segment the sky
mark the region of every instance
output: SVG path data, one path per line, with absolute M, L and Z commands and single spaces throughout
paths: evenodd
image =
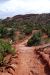
M 50 0 L 0 0 L 0 18 L 2 18 L 11 17 L 15 15 L 26 14 L 30 14 L 33 13 L 31 14 L 36 13 L 34 14 L 38 13 L 40 14 L 43 13 L 50 13 Z

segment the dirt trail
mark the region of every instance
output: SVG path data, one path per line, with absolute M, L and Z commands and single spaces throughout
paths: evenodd
M 19 62 L 15 71 L 15 74 L 13 75 L 46 75 L 44 71 L 44 66 L 41 62 L 37 57 L 34 51 L 35 49 L 35 47 L 26 47 L 25 45 L 27 41 L 26 39 L 25 41 L 17 45 L 16 44 L 16 49 L 19 53 L 18 60 L 19 58 Z
M 11 74 L 9 73 L 10 74 L 7 73 L 3 74 L 5 73 L 1 74 L 0 75 L 47 75 L 49 75 L 45 73 L 45 68 L 44 70 L 45 65 L 41 63 L 43 62 L 40 61 L 40 59 L 38 59 L 38 57 L 35 52 L 34 49 L 35 51 L 35 47 L 28 47 L 24 45 L 27 43 L 28 39 L 26 39 L 26 40 L 19 44 L 16 44 L 16 50 L 18 53 L 18 57 L 13 59 L 12 58 L 13 64 L 14 69 L 15 67 L 15 71 L 10 70 L 11 72 Z M 14 64 L 14 62 L 17 62 L 17 64 Z M 16 53 L 16 55 L 17 55 L 17 54 Z

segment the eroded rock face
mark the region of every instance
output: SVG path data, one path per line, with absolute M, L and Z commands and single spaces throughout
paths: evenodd
M 50 48 L 45 48 L 44 51 L 45 54 L 50 54 Z
M 18 64 L 18 55 L 14 55 L 14 57 L 13 55 L 10 63 L 13 64 Z
M 47 48 L 43 48 L 35 49 L 37 54 L 39 54 L 42 58 L 42 62 L 45 61 L 48 65 L 50 68 L 50 47 L 45 47 Z
M 8 55 L 4 58 L 5 63 L 9 63 L 11 60 L 11 56 L 13 55 L 10 54 Z
M 12 75 L 14 75 L 15 72 L 14 71 L 12 68 L 8 68 L 10 69 L 7 69 L 7 72 Z
M 49 60 L 49 55 L 44 53 L 45 52 L 41 52 L 39 53 L 43 56 L 41 57 L 48 62 Z

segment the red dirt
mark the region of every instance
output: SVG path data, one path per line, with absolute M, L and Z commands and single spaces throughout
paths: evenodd
M 14 75 L 18 74 L 16 75 L 46 75 L 44 71 L 44 66 L 40 61 L 40 59 L 39 61 L 34 51 L 35 49 L 35 47 L 25 47 L 25 45 L 27 41 L 26 39 L 25 41 L 21 43 L 18 45 L 16 45 L 16 48 L 19 52 L 19 63 L 15 73 L 17 73 Z
M 46 73 L 45 70 L 45 66 L 40 60 L 39 58 L 38 60 L 38 54 L 37 56 L 34 50 L 35 50 L 35 47 L 26 47 L 25 44 L 27 43 L 28 39 L 26 40 L 21 43 L 15 45 L 16 49 L 16 56 L 17 57 L 13 58 L 12 57 L 11 64 L 15 70 L 14 71 L 11 69 L 9 69 L 9 74 L 7 71 L 3 73 L 0 73 L 0 75 L 50 75 Z

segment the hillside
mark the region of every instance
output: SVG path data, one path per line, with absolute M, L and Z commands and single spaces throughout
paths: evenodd
M 1 20 L 0 18 L 0 75 L 50 75 L 50 13 L 46 14 L 31 14 L 21 15 L 17 15 L 13 17 L 6 17 L 8 18 Z
M 21 15 L 17 15 L 13 17 L 8 17 L 5 19 L 0 21 L 0 27 L 1 25 L 5 27 L 14 28 L 18 31 L 22 32 L 27 31 L 24 29 L 33 29 L 31 30 L 36 29 L 41 29 L 42 26 L 45 25 L 43 26 L 48 26 L 49 25 L 50 27 L 50 13 L 46 14 L 31 14 Z
M 19 21 L 19 25 L 21 23 L 26 23 L 24 22 L 29 23 L 27 22 L 34 24 L 34 23 L 37 24 L 37 23 L 40 24 L 45 24 L 49 23 L 50 19 L 50 13 L 46 14 L 31 14 L 21 15 L 17 15 L 13 17 L 8 17 L 2 21 L 5 22 L 5 21 L 8 22 L 13 22 L 14 21 L 18 23 Z

